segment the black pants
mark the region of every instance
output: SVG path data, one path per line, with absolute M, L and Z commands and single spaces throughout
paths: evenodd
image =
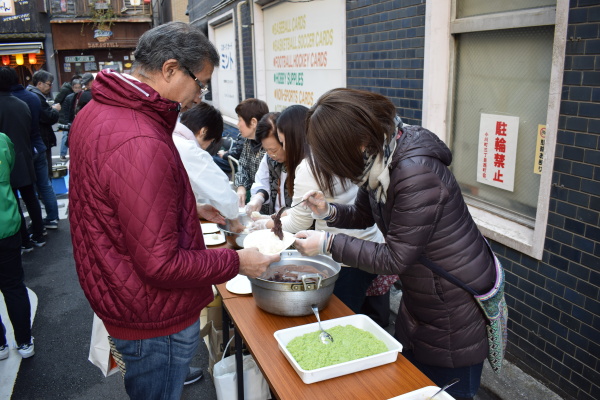
M 40 204 L 33 185 L 21 187 L 18 190 L 30 216 L 32 224 L 33 235 L 36 239 L 43 235 L 44 224 L 43 222 Z M 27 230 L 27 226 L 20 204 L 18 200 L 17 189 L 14 189 L 13 191 L 18 204 L 21 217 L 21 239 L 23 243 L 29 242 L 29 235 Z
M 30 343 L 31 333 L 31 308 L 27 290 L 24 281 L 24 273 L 21 261 L 21 238 L 19 232 L 9 237 L 0 240 L 0 290 L 3 294 L 9 317 L 13 327 L 17 345 Z M 0 345 L 6 344 L 5 329 L 0 317 L 1 332 L 0 339 Z
M 372 296 L 367 296 L 361 308 L 360 312 L 368 316 L 372 319 L 379 325 L 383 328 L 385 328 L 389 325 L 390 315 L 390 291 L 382 295 Z
M 372 274 L 361 270 L 357 268 L 347 267 L 342 267 L 337 281 L 336 281 L 333 293 L 347 306 L 355 313 L 360 313 L 361 309 L 366 297 L 366 292 L 372 282 L 377 276 L 376 274 Z

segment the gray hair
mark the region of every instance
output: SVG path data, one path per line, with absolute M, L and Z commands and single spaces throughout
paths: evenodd
M 90 82 L 94 80 L 94 76 L 93 74 L 88 72 L 89 73 L 84 73 L 81 79 L 81 82 L 82 86 L 87 86 Z
M 141 73 L 145 71 L 153 72 L 161 70 L 165 61 L 172 59 L 177 60 L 181 67 L 186 67 L 193 71 L 204 68 L 207 62 L 214 67 L 219 65 L 219 55 L 216 49 L 199 28 L 182 22 L 169 22 L 145 32 L 140 38 L 136 49 L 134 53 L 135 59 L 131 70 Z
M 42 83 L 48 82 L 52 83 L 54 81 L 54 77 L 53 74 L 49 73 L 48 71 L 42 70 L 38 70 L 33 74 L 32 79 L 32 85 L 36 87 L 39 82 L 44 82 Z

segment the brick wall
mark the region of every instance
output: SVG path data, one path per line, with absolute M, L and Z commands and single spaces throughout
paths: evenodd
M 422 116 L 423 70 L 425 5 L 421 0 L 359 0 L 347 3 L 347 87 L 377 92 L 389 98 L 395 105 L 405 123 L 420 125 Z
M 600 8 L 596 0 L 571 0 L 558 136 L 545 249 L 541 262 L 499 245 L 494 247 L 502 259 L 507 271 L 507 289 L 510 312 L 510 358 L 521 367 L 539 378 L 553 390 L 567 398 L 586 399 L 600 399 L 600 389 L 600 241 L 599 217 L 600 213 Z

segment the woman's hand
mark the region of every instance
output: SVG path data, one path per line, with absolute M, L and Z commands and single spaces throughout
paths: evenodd
M 250 216 L 253 212 L 258 211 L 260 210 L 265 200 L 265 199 L 263 195 L 264 194 L 258 193 L 253 196 L 252 196 L 250 200 L 246 205 L 245 210 L 247 215 Z
M 300 231 L 295 235 L 296 239 L 294 243 L 294 247 L 304 256 L 313 256 L 321 254 L 325 254 L 324 252 L 324 248 L 326 236 L 326 232 L 322 231 L 314 231 Z
M 249 227 L 249 231 L 252 232 L 258 230 L 262 230 L 272 228 L 274 224 L 272 221 L 270 225 L 269 222 L 273 220 L 270 218 L 262 218 L 264 219 L 259 219 L 254 221 Z
M 258 277 L 264 273 L 270 264 L 281 260 L 279 255 L 268 256 L 261 253 L 255 248 L 247 248 L 249 249 L 238 250 L 237 252 L 240 262 L 239 274 L 245 275 L 251 278 L 255 278 Z
M 319 219 L 323 219 L 329 216 L 330 212 L 330 205 L 325 199 L 323 192 L 314 190 L 306 193 L 303 197 L 304 205 L 311 209 L 313 218 Z
M 229 220 L 229 227 L 231 232 L 239 233 L 243 231 L 246 227 L 237 219 L 231 219 L 233 220 Z
M 215 223 L 223 225 L 226 223 L 225 219 L 215 207 L 209 204 L 196 203 L 196 207 L 199 218 Z

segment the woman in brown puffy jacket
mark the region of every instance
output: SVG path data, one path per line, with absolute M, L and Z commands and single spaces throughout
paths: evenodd
M 328 221 L 328 225 L 340 228 L 366 228 L 375 222 L 384 235 L 385 243 L 369 242 L 349 236 L 318 231 L 304 231 L 297 234 L 296 246 L 304 255 L 329 254 L 338 262 L 377 274 L 399 274 L 403 292 L 394 336 L 404 345 L 403 354 L 439 386 L 458 376 L 461 381 L 447 390 L 457 399 L 473 398 L 479 388 L 482 366 L 488 352 L 485 317 L 469 293 L 439 276 L 419 262 L 419 257 L 425 256 L 482 294 L 493 288 L 495 277 L 494 259 L 488 246 L 469 213 L 456 180 L 448 168 L 452 159 L 451 152 L 437 136 L 422 127 L 402 126 L 395 114 L 395 107 L 386 97 L 373 93 L 348 89 L 335 89 L 324 94 L 310 110 L 307 119 L 307 139 L 312 151 L 311 168 L 321 187 L 331 188 L 335 177 L 347 179 L 361 186 L 354 205 L 328 204 L 320 192 L 309 192 L 304 197 L 314 216 Z

